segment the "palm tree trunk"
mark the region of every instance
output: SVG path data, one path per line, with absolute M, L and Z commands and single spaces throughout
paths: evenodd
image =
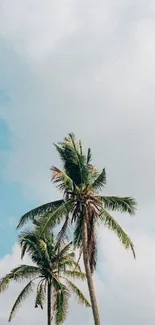
M 51 283 L 51 279 L 49 278 L 48 282 L 47 295 L 47 325 L 52 325 L 52 310 L 51 306 L 52 308 L 51 303 L 51 287 L 52 287 Z
M 89 292 L 91 303 L 93 314 L 94 320 L 94 324 L 96 325 L 100 325 L 100 319 L 98 307 L 97 301 L 95 293 L 94 285 L 91 272 L 88 256 L 87 251 L 88 244 L 87 243 L 87 225 L 85 220 L 84 219 L 83 232 L 83 257 L 85 269 L 87 280 L 87 281 Z

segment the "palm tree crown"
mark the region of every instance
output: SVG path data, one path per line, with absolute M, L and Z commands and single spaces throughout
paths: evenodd
M 43 305 L 47 294 L 47 302 L 49 314 L 48 324 L 51 324 L 52 318 L 56 324 L 61 324 L 65 319 L 67 314 L 69 297 L 71 292 L 73 292 L 81 303 L 88 307 L 89 303 L 80 290 L 71 280 L 74 279 L 85 279 L 85 275 L 77 264 L 74 259 L 74 254 L 71 248 L 72 244 L 70 243 L 60 248 L 54 238 L 51 234 L 45 236 L 36 231 L 25 231 L 19 236 L 19 240 L 21 248 L 21 257 L 23 258 L 26 252 L 29 255 L 34 265 L 21 265 L 15 268 L 0 280 L 0 294 L 7 289 L 12 281 L 19 282 L 22 280 L 29 280 L 29 281 L 19 295 L 14 304 L 9 317 L 9 321 L 11 321 L 15 313 L 23 301 L 33 290 L 36 287 L 35 309 L 40 306 L 43 310 Z

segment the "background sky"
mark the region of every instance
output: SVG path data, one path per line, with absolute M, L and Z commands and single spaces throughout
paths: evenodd
M 38 204 L 57 198 L 59 195 L 50 182 L 49 168 L 52 164 L 59 166 L 59 161 L 52 143 L 59 141 L 70 132 L 74 132 L 78 138 L 82 138 L 85 147 L 92 147 L 94 162 L 100 168 L 106 167 L 108 184 L 105 193 L 123 196 L 134 196 L 138 202 L 138 210 L 135 217 L 131 218 L 127 215 L 115 215 L 121 224 L 134 240 L 138 259 L 134 261 L 130 252 L 125 252 L 118 242 L 114 235 L 101 228 L 98 233 L 99 251 L 98 271 L 95 277 L 95 283 L 103 325 L 154 325 L 155 321 L 155 176 L 155 151 L 154 147 L 155 127 L 155 2 L 151 0 L 107 0 L 84 0 L 0 0 L 0 206 L 1 210 L 0 223 L 0 277 L 20 262 L 19 248 L 16 243 L 16 233 L 15 228 L 20 216 L 25 212 Z M 17 314 L 13 324 L 38 325 L 45 323 L 44 312 L 34 309 L 33 296 Z M 66 325 L 92 324 L 91 311 L 80 308 L 73 299 Z M 6 325 L 9 311 L 20 286 L 16 286 L 0 298 L 0 325 Z

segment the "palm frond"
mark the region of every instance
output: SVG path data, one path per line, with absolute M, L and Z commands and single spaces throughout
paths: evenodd
M 36 309 L 39 305 L 41 308 L 42 309 L 43 309 L 43 305 L 45 300 L 45 291 L 44 282 L 43 284 L 44 279 L 42 280 L 38 283 L 37 290 L 36 298 L 35 303 L 35 307 Z
M 106 182 L 106 174 L 105 167 L 95 180 L 92 185 L 93 189 L 97 190 L 101 190 L 104 186 L 105 188 Z
M 55 298 L 54 296 L 55 301 L 54 305 L 55 309 L 54 312 L 55 324 L 58 325 L 62 323 L 63 323 L 66 318 L 68 309 L 68 305 L 69 293 L 68 288 L 63 284 L 55 277 L 53 280 L 53 284 L 55 289 Z
M 91 149 L 89 148 L 88 147 L 87 158 L 87 164 L 90 164 L 92 157 L 91 153 Z
M 76 279 L 85 280 L 86 278 L 86 274 L 82 272 L 77 271 L 73 270 L 75 271 L 68 270 L 66 270 L 61 274 L 64 274 L 65 278 L 67 275 L 67 277 L 71 277 L 72 279 Z
M 57 184 L 57 186 L 60 190 L 65 191 L 72 190 L 73 188 L 73 182 L 72 180 L 67 174 L 56 167 L 54 166 L 51 167 L 52 175 L 52 179 L 53 183 Z
M 107 196 L 98 196 L 99 199 L 103 202 L 104 208 L 109 210 L 122 212 L 126 212 L 132 215 L 134 215 L 136 211 L 137 204 L 135 200 L 133 198 L 129 197 L 125 197 Z
M 17 229 L 18 229 L 24 226 L 28 221 L 32 221 L 35 220 L 35 219 L 48 214 L 52 212 L 54 210 L 61 206 L 64 202 L 64 200 L 59 200 L 51 202 L 42 205 L 28 212 L 21 217 L 18 226 L 17 224 Z
M 31 280 L 24 288 L 19 295 L 14 304 L 9 317 L 9 322 L 11 321 L 19 307 L 20 307 L 23 301 L 27 298 L 30 293 L 32 293 L 33 289 L 33 286 L 34 284 Z
M 83 304 L 87 307 L 90 307 L 90 304 L 79 288 L 72 282 L 69 280 L 65 278 L 66 283 L 72 293 L 73 292 L 75 294 L 76 298 L 78 298 L 79 303 Z
M 68 213 L 67 216 L 66 215 L 65 220 L 57 236 L 58 243 L 60 243 L 60 244 L 64 242 L 66 239 L 68 242 L 69 238 L 69 231 L 71 227 L 69 215 Z
M 121 227 L 117 222 L 107 211 L 103 209 L 101 215 L 100 214 L 100 218 L 104 223 L 106 227 L 107 227 L 115 233 L 125 248 L 125 249 L 129 249 L 130 248 L 133 254 L 134 258 L 136 257 L 134 246 L 133 242 L 131 240 Z
M 81 153 L 81 149 L 73 134 L 69 134 L 68 138 L 65 138 L 63 142 L 62 142 L 57 145 L 55 145 L 58 152 L 63 163 L 64 170 L 67 175 L 73 180 L 74 184 L 78 186 L 81 184 L 87 183 L 87 181 L 89 173 L 89 169 L 87 163 L 87 159 L 85 155 Z
M 14 281 L 21 281 L 25 279 L 31 279 L 35 277 L 40 275 L 40 271 L 38 267 L 31 265 L 20 265 L 20 266 L 13 269 L 10 273 L 12 276 Z
M 8 274 L 1 279 L 0 282 L 0 294 L 6 290 L 7 290 L 11 281 L 12 279 L 13 281 L 13 277 L 10 273 Z
M 11 270 L 11 272 L 7 274 L 7 275 L 0 279 L 0 294 L 3 292 L 8 289 L 9 285 L 12 281 L 19 282 L 23 280 L 30 279 L 31 279 L 39 275 L 39 270 L 37 267 L 28 265 L 21 265 Z
M 57 208 L 52 211 L 52 212 L 47 215 L 43 217 L 40 217 L 39 221 L 40 225 L 40 230 L 41 228 L 42 233 L 45 233 L 47 230 L 52 228 L 58 224 L 68 213 L 72 211 L 74 204 L 72 200 L 65 202 Z

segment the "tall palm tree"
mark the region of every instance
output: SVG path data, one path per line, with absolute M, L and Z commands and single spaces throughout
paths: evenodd
M 134 199 L 129 197 L 104 196 L 100 194 L 106 183 L 106 172 L 104 168 L 101 172 L 91 164 L 91 152 L 90 148 L 85 155 L 81 141 L 78 142 L 73 134 L 69 134 L 68 138 L 65 138 L 63 142 L 54 145 L 59 154 L 62 164 L 62 170 L 56 167 L 52 167 L 52 180 L 63 194 L 63 199 L 45 204 L 34 209 L 22 216 L 19 223 L 18 228 L 22 227 L 27 221 L 39 222 L 43 232 L 63 221 L 63 225 L 59 234 L 59 241 L 66 236 L 68 228 L 71 224 L 74 225 L 74 243 L 80 250 L 83 257 L 88 286 L 94 318 L 95 325 L 100 325 L 100 319 L 93 281 L 92 275 L 96 267 L 97 256 L 96 233 L 96 227 L 99 221 L 115 233 L 123 245 L 126 249 L 130 248 L 135 258 L 134 246 L 131 240 L 114 218 L 112 216 L 109 211 L 127 212 L 132 216 L 136 210 L 136 203 Z
M 43 304 L 47 295 L 47 325 L 51 325 L 53 321 L 57 325 L 62 323 L 65 319 L 67 314 L 69 297 L 71 292 L 73 292 L 81 303 L 88 307 L 90 304 L 80 290 L 70 279 L 85 279 L 85 274 L 81 272 L 80 265 L 76 271 L 75 269 L 76 263 L 74 259 L 74 254 L 71 248 L 71 243 L 68 244 L 60 248 L 50 235 L 42 236 L 35 231 L 27 231 L 22 233 L 19 237 L 21 248 L 21 257 L 23 258 L 26 252 L 29 255 L 34 265 L 21 265 L 15 268 L 0 280 L 0 293 L 6 290 L 11 283 L 12 282 L 20 282 L 24 280 L 29 280 L 29 281 L 19 295 L 14 304 L 9 317 L 9 321 L 11 321 L 15 313 L 21 304 L 33 290 L 36 284 L 37 286 L 35 304 L 36 309 L 39 305 L 43 310 Z

